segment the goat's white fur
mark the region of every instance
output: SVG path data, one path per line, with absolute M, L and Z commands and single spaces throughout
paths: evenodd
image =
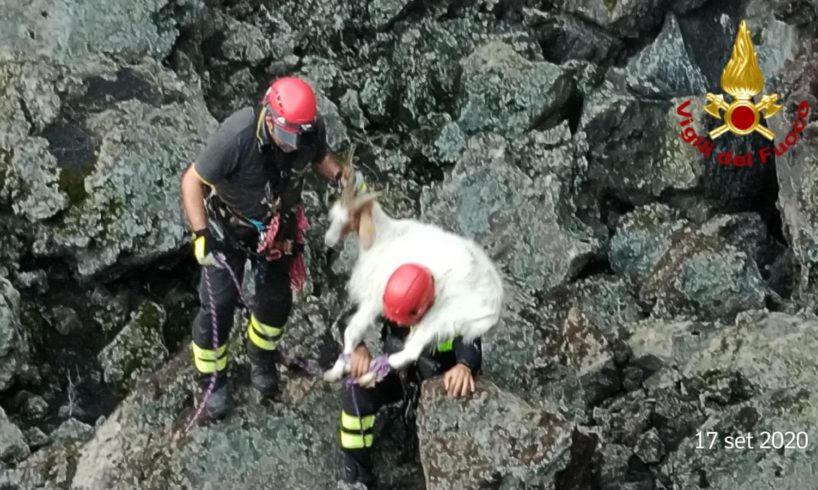
M 388 357 L 390 368 L 397 369 L 417 360 L 427 347 L 457 336 L 469 341 L 481 336 L 499 322 L 503 301 L 503 285 L 501 277 L 489 257 L 474 241 L 444 230 L 440 227 L 410 219 L 394 219 L 385 213 L 377 202 L 373 200 L 371 212 L 375 240 L 367 250 L 359 243 L 359 255 L 347 286 L 351 301 L 359 306 L 345 329 L 343 354 L 331 369 L 325 373 L 325 379 L 332 381 L 340 379 L 348 368 L 343 355 L 350 355 L 367 330 L 382 312 L 382 296 L 389 277 L 400 265 L 411 262 L 421 264 L 430 269 L 434 277 L 436 293 L 433 305 L 418 324 L 413 327 L 407 339 L 403 350 Z M 342 237 L 341 232 L 347 225 L 350 213 L 339 200 L 330 211 L 331 223 L 325 236 L 326 245 L 332 248 Z M 362 385 L 370 380 L 361 378 Z

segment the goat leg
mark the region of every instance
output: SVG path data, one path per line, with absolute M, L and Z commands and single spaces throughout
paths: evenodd
M 422 322 L 416 325 L 406 342 L 403 350 L 389 356 L 388 360 L 389 364 L 392 369 L 400 369 L 417 360 L 427 346 L 433 343 L 437 335 L 434 323 L 425 319 Z
M 378 313 L 377 303 L 371 302 L 365 302 L 360 305 L 355 313 L 351 318 L 347 326 L 344 331 L 344 346 L 343 351 L 332 368 L 324 373 L 324 379 L 331 382 L 340 380 L 345 372 L 349 372 L 349 367 L 348 360 L 356 346 L 362 339 L 365 332 L 377 317 Z

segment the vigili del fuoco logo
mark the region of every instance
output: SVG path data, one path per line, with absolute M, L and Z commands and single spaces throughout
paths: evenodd
M 776 135 L 773 131 L 761 123 L 777 114 L 782 107 L 778 103 L 778 93 L 763 94 L 758 102 L 754 102 L 754 97 L 764 90 L 764 79 L 757 60 L 756 54 L 746 22 L 742 20 L 733 47 L 731 56 L 721 76 L 721 88 L 731 97 L 731 101 L 726 100 L 723 94 L 706 94 L 707 103 L 703 110 L 709 115 L 722 121 L 721 125 L 710 131 L 707 136 L 699 135 L 690 124 L 693 120 L 692 114 L 686 110 L 692 102 L 688 99 L 677 107 L 677 114 L 684 118 L 680 124 L 683 128 L 680 135 L 681 139 L 709 157 L 714 151 L 714 140 L 728 131 L 738 136 L 743 136 L 756 132 L 770 140 L 773 144 L 759 148 L 756 152 L 750 151 L 744 155 L 735 155 L 730 151 L 717 153 L 717 163 L 723 165 L 734 165 L 739 167 L 752 166 L 754 162 L 764 165 L 769 161 L 772 154 L 780 157 L 796 144 L 801 133 L 806 126 L 810 108 L 806 101 L 801 101 L 797 108 L 797 116 L 792 125 L 792 129 L 778 145 L 774 143 Z

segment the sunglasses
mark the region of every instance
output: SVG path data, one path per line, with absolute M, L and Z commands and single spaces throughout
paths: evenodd
M 284 117 L 277 114 L 268 103 L 266 108 L 274 123 L 273 128 L 274 135 L 283 143 L 293 148 L 298 148 L 299 140 L 299 136 L 314 129 L 314 124 L 289 124 Z

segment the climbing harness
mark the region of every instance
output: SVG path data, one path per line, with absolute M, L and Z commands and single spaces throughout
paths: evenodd
M 205 199 L 205 208 L 208 216 L 208 220 L 217 231 L 219 239 L 249 256 L 261 257 L 268 261 L 278 260 L 284 256 L 293 256 L 290 268 L 290 276 L 291 288 L 296 292 L 302 291 L 306 281 L 306 268 L 303 257 L 303 253 L 305 249 L 305 236 L 310 227 L 303 205 L 295 205 L 287 215 L 280 213 L 280 202 L 276 202 L 270 218 L 266 226 L 262 221 L 246 218 L 232 211 L 214 194 Z M 258 244 L 256 248 L 251 248 L 240 238 L 231 231 L 230 225 L 243 226 L 255 230 L 258 235 Z M 290 225 L 288 219 L 291 215 L 295 221 L 294 238 L 281 241 L 274 240 L 280 229 Z

